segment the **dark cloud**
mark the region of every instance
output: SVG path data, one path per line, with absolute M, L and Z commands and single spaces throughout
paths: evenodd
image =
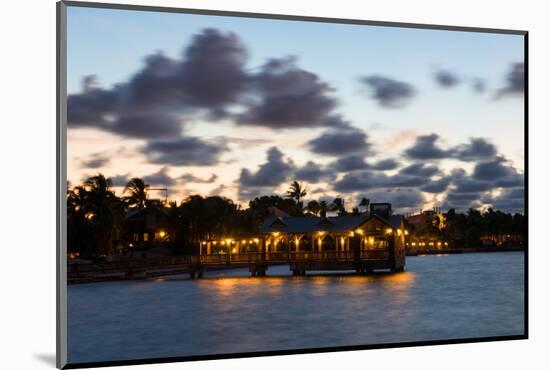
M 453 182 L 454 187 L 453 192 L 458 194 L 467 193 L 476 193 L 483 192 L 489 190 L 493 188 L 493 184 L 489 182 L 484 181 L 480 181 L 467 177 L 463 177 L 465 178 L 458 179 Z
M 223 105 L 229 102 L 234 102 L 239 94 L 243 89 L 248 79 L 243 69 L 247 58 L 247 52 L 236 34 L 232 33 L 225 34 L 215 29 L 207 29 L 195 36 L 191 44 L 185 51 L 185 61 L 182 66 L 182 77 L 181 81 L 185 91 L 190 97 L 192 102 L 203 107 L 209 107 Z
M 95 86 L 96 76 L 88 76 L 84 78 L 83 89 L 81 93 L 69 95 L 67 99 L 67 119 L 69 127 L 92 127 L 103 128 L 106 122 L 106 115 L 114 113 L 118 98 L 118 93 L 116 89 L 110 90 L 106 90 Z
M 337 156 L 362 153 L 365 154 L 370 151 L 371 145 L 368 141 L 368 137 L 362 130 L 352 127 L 347 127 L 337 131 L 333 130 L 322 133 L 320 136 L 308 142 L 308 145 L 314 153 L 333 156 Z
M 316 183 L 322 180 L 327 179 L 333 179 L 334 177 L 333 172 L 324 168 L 320 165 L 312 161 L 308 161 L 303 167 L 296 169 L 294 175 L 295 179 L 299 181 L 303 181 L 311 183 Z
M 499 179 L 494 182 L 495 187 L 510 188 L 524 185 L 524 177 L 523 175 L 516 172 L 511 172 L 509 175 Z M 514 171 L 516 170 L 511 170 Z
M 271 59 L 263 66 L 258 74 L 250 77 L 253 86 L 252 101 L 245 113 L 236 116 L 236 122 L 240 124 L 264 126 L 276 129 L 323 126 L 338 127 L 348 125 L 340 117 L 334 114 L 333 110 L 338 102 L 328 94 L 333 90 L 329 85 L 321 81 L 317 75 L 299 68 L 295 64 L 297 58 L 289 57 L 280 59 Z
M 475 180 L 486 181 L 494 181 L 508 179 L 513 178 L 518 175 L 516 171 L 512 168 L 506 165 L 505 159 L 501 157 L 498 157 L 490 161 L 486 161 L 477 163 L 474 169 L 472 176 Z
M 497 91 L 496 98 L 501 98 L 507 96 L 523 96 L 524 92 L 525 81 L 524 72 L 524 62 L 520 63 L 516 63 L 512 64 L 511 68 L 506 77 L 506 85 L 502 88 Z
M 429 183 L 420 188 L 421 191 L 429 193 L 441 193 L 445 191 L 448 187 L 452 180 L 452 176 L 446 176 L 436 180 L 430 181 Z
M 399 167 L 399 163 L 394 159 L 384 159 L 369 165 L 371 169 L 382 171 L 391 170 L 395 169 Z
M 452 72 L 447 70 L 440 70 L 436 72 L 434 76 L 436 81 L 439 85 L 440 86 L 444 88 L 451 88 L 455 86 L 460 82 L 460 78 Z
M 247 57 L 246 49 L 241 43 L 237 35 L 233 33 L 224 33 L 215 29 L 204 29 L 193 37 L 191 44 L 184 50 L 182 59 L 172 59 L 159 53 L 148 56 L 145 60 L 145 67 L 131 78 L 130 83 L 126 86 L 125 93 L 127 99 L 133 106 L 151 108 L 161 107 L 182 110 L 187 110 L 191 108 L 204 107 L 209 109 L 222 107 L 229 103 L 235 102 L 247 82 L 247 78 L 244 67 Z
M 119 135 L 134 138 L 154 139 L 159 138 L 179 137 L 182 133 L 182 121 L 177 116 L 173 115 L 156 112 L 134 112 L 123 115 L 116 121 L 104 127 L 110 131 Z
M 460 160 L 467 161 L 486 159 L 495 157 L 497 153 L 496 147 L 491 143 L 482 138 L 471 138 L 468 144 L 461 145 L 453 149 L 453 156 Z
M 483 198 L 482 201 L 483 203 L 492 207 L 493 209 L 500 210 L 507 212 L 517 212 L 524 213 L 524 187 L 518 187 L 516 188 L 506 189 L 499 194 L 493 197 L 488 196 Z
M 389 189 L 391 190 L 377 191 L 372 191 L 367 193 L 363 193 L 358 197 L 356 198 L 359 203 L 362 198 L 366 198 L 370 199 L 371 203 L 382 202 L 390 202 L 394 211 L 400 212 L 404 212 L 410 209 L 416 209 L 421 207 L 424 203 L 424 199 L 420 191 L 416 189 Z
M 347 157 L 338 158 L 335 162 L 330 165 L 330 167 L 339 172 L 348 172 L 358 170 L 362 170 L 369 169 L 370 167 L 365 160 L 364 156 L 358 155 L 345 156 Z
M 239 180 L 240 185 L 245 188 L 252 187 L 275 187 L 286 181 L 294 171 L 295 167 L 292 161 L 284 159 L 283 153 L 274 146 L 267 151 L 267 162 L 261 165 L 256 173 L 252 173 L 247 169 L 242 169 Z
M 96 153 L 89 156 L 91 157 L 81 161 L 81 168 L 95 169 L 100 168 L 105 166 L 110 162 L 110 158 L 106 155 L 102 153 Z
M 198 177 L 190 173 L 186 173 L 178 177 L 178 179 L 184 182 L 189 183 L 212 183 L 216 181 L 218 177 L 216 174 L 212 174 L 209 178 L 206 179 Z
M 221 155 L 227 149 L 224 143 L 214 143 L 206 141 L 196 137 L 183 137 L 175 140 L 167 140 L 149 141 L 145 146 L 141 148 L 141 152 L 147 156 L 150 162 L 159 164 L 163 164 L 177 166 L 210 166 L 218 163 Z
M 457 193 L 449 192 L 446 197 L 446 201 L 450 204 L 459 205 L 461 209 L 470 207 L 474 201 L 479 200 L 482 194 L 478 193 Z M 456 206 L 452 208 L 457 208 Z
M 383 173 L 371 171 L 366 171 L 356 172 L 352 172 L 345 175 L 334 184 L 334 190 L 338 192 L 347 192 L 364 191 L 370 189 L 384 188 L 389 189 L 395 188 L 420 187 L 426 185 L 429 181 L 429 179 L 423 177 L 398 174 L 393 176 L 388 176 Z
M 494 158 L 497 153 L 496 147 L 488 141 L 482 138 L 471 138 L 468 143 L 447 149 L 443 149 L 437 145 L 440 136 L 434 133 L 429 135 L 418 136 L 413 146 L 405 151 L 405 155 L 411 159 L 420 160 L 456 159 L 463 161 L 473 161 Z
M 374 75 L 361 78 L 360 81 L 368 87 L 371 92 L 371 97 L 375 100 L 382 106 L 388 108 L 399 108 L 405 106 L 408 102 L 415 94 L 415 90 L 411 84 L 399 81 L 378 75 Z
M 125 136 L 143 138 L 179 135 L 181 131 L 181 119 L 177 119 L 172 115 L 180 115 L 207 109 L 211 117 L 223 116 L 224 107 L 237 101 L 248 83 L 248 76 L 243 68 L 247 58 L 246 50 L 234 33 L 223 33 L 214 29 L 206 29 L 195 36 L 181 59 L 173 59 L 158 53 L 145 57 L 145 66 L 131 77 L 129 82 L 117 85 L 110 89 L 102 89 L 95 86 L 96 81 L 94 77 L 85 78 L 83 91 L 78 94 L 71 94 L 68 98 L 68 119 L 69 127 L 90 126 Z
M 329 167 L 332 171 L 339 172 L 349 172 L 357 170 L 364 170 L 368 169 L 372 170 L 381 171 L 391 170 L 399 167 L 399 163 L 393 159 L 384 159 L 373 163 L 369 163 L 365 160 L 364 156 L 358 155 L 350 155 L 352 156 L 343 157 L 338 159 L 334 162 L 329 165 Z
M 416 176 L 427 177 L 431 177 L 438 174 L 440 171 L 438 167 L 434 165 L 430 165 L 421 163 L 415 163 L 403 168 L 399 172 L 399 174 L 404 175 Z
M 448 150 L 444 150 L 438 147 L 435 143 L 439 140 L 439 136 L 434 133 L 430 135 L 418 136 L 413 146 L 405 151 L 406 156 L 413 159 L 426 160 L 440 159 L 447 158 L 453 154 Z
M 144 183 L 154 186 L 167 186 L 174 185 L 177 181 L 168 175 L 168 167 L 162 167 L 159 171 L 149 175 L 143 177 Z

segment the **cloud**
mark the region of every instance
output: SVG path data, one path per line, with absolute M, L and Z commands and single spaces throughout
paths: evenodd
M 494 209 L 501 210 L 507 212 L 524 212 L 524 196 L 525 196 L 523 187 L 519 187 L 515 188 L 507 189 L 494 196 L 488 196 L 481 199 L 483 203 L 490 206 Z
M 427 177 L 431 177 L 439 173 L 440 171 L 438 167 L 434 165 L 430 165 L 421 163 L 415 163 L 403 168 L 399 172 L 399 174 L 404 175 L 416 176 Z
M 362 130 L 352 127 L 347 127 L 337 131 L 333 130 L 327 131 L 323 133 L 318 137 L 308 142 L 308 145 L 312 152 L 325 155 L 333 156 L 337 156 L 353 154 L 365 154 L 370 151 L 371 145 L 368 141 L 368 137 Z
M 173 185 L 177 182 L 173 178 L 169 176 L 168 171 L 169 171 L 168 167 L 162 167 L 159 171 L 149 175 L 143 177 L 144 183 L 155 186 L 168 186 Z
M 90 155 L 90 158 L 81 161 L 81 168 L 95 169 L 103 167 L 107 165 L 110 161 L 110 157 L 109 157 L 103 153 L 97 153 Z
M 347 192 L 364 191 L 370 189 L 384 188 L 389 189 L 395 188 L 420 187 L 426 185 L 429 181 L 429 179 L 423 177 L 406 175 L 399 174 L 391 176 L 388 176 L 383 173 L 371 171 L 367 170 L 368 171 L 352 172 L 345 175 L 334 184 L 334 190 L 338 192 Z
M 387 108 L 400 108 L 405 106 L 415 94 L 415 90 L 411 84 L 399 81 L 379 75 L 373 75 L 364 77 L 359 80 L 371 90 L 371 98 L 377 101 L 380 106 Z
M 459 83 L 460 83 L 460 78 L 452 72 L 448 70 L 439 70 L 435 73 L 434 77 L 439 86 L 445 88 L 451 88 L 455 86 Z
M 391 170 L 399 167 L 399 163 L 394 159 L 383 159 L 376 162 L 372 163 L 366 161 L 364 156 L 360 155 L 351 155 L 345 157 L 339 158 L 328 166 L 331 171 L 336 172 L 349 172 L 359 170 L 371 170 L 382 171 Z
M 113 113 L 117 104 L 118 94 L 116 89 L 110 90 L 106 90 L 95 86 L 97 80 L 97 76 L 88 76 L 84 78 L 82 93 L 69 95 L 67 99 L 67 118 L 69 127 L 89 127 L 87 126 L 102 128 L 107 121 L 105 117 L 108 113 Z
M 316 183 L 324 179 L 332 179 L 335 177 L 333 172 L 329 170 L 325 169 L 320 165 L 312 161 L 308 161 L 303 167 L 296 169 L 294 176 L 296 180 L 301 181 L 305 181 L 311 183 Z
M 267 162 L 261 165 L 256 173 L 252 173 L 249 169 L 243 168 L 241 171 L 239 181 L 241 187 L 276 187 L 286 181 L 294 171 L 295 167 L 291 160 L 285 160 L 282 152 L 275 147 L 271 147 L 267 153 Z
M 358 170 L 362 170 L 369 169 L 370 165 L 366 162 L 364 156 L 358 155 L 345 156 L 347 157 L 338 158 L 335 162 L 330 165 L 330 167 L 339 172 L 348 172 Z
M 480 193 L 453 193 L 451 192 L 447 194 L 445 202 L 454 205 L 459 205 L 460 209 L 467 208 L 471 206 L 474 201 L 479 200 L 480 196 Z M 452 206 L 448 205 L 447 207 L 452 208 L 457 208 L 456 206 Z
M 416 189 L 389 189 L 391 190 L 378 191 L 374 191 L 366 193 L 362 193 L 356 198 L 359 202 L 362 198 L 366 198 L 370 199 L 371 203 L 382 202 L 388 202 L 392 204 L 393 211 L 404 212 L 410 209 L 419 209 L 424 203 L 424 198 L 420 191 Z
M 497 154 L 497 149 L 492 143 L 482 138 L 470 138 L 468 143 L 459 145 L 448 149 L 444 149 L 438 146 L 439 136 L 433 132 L 431 135 L 418 136 L 413 146 L 405 150 L 405 155 L 411 159 L 420 160 L 456 159 L 466 162 L 494 158 Z
M 476 193 L 483 192 L 489 190 L 493 188 L 493 184 L 489 182 L 484 181 L 480 181 L 467 177 L 458 179 L 453 182 L 454 187 L 453 192 L 458 194 L 469 193 Z
M 184 137 L 172 140 L 163 140 L 149 141 L 145 146 L 141 148 L 141 152 L 147 156 L 150 162 L 158 164 L 163 164 L 177 166 L 210 166 L 218 163 L 221 155 L 227 149 L 224 143 L 214 143 L 195 137 Z
M 372 164 L 368 164 L 371 169 L 380 171 L 391 170 L 395 169 L 399 167 L 399 163 L 394 159 L 384 159 L 379 161 Z
M 461 145 L 453 149 L 453 156 L 461 160 L 466 161 L 470 161 L 491 158 L 495 157 L 497 154 L 496 148 L 493 144 L 482 138 L 470 138 L 470 143 Z
M 421 191 L 429 193 L 441 193 L 445 191 L 447 189 L 453 178 L 450 176 L 446 176 L 436 180 L 430 181 L 429 183 L 420 188 Z
M 113 133 L 132 138 L 154 139 L 159 138 L 179 137 L 182 133 L 182 120 L 175 115 L 157 112 L 137 112 L 124 114 L 116 121 L 103 127 Z
M 200 178 L 190 173 L 186 173 L 178 177 L 178 179 L 187 183 L 212 183 L 216 181 L 218 177 L 216 174 L 211 174 L 210 178 L 204 179 L 205 178 Z
M 506 85 L 497 91 L 496 98 L 501 98 L 507 96 L 516 96 L 523 97 L 524 91 L 525 82 L 524 78 L 524 62 L 512 64 L 510 69 L 506 76 Z
M 212 109 L 214 107 L 219 108 L 236 101 L 248 81 L 244 68 L 247 57 L 247 52 L 237 35 L 231 32 L 224 33 L 216 29 L 207 28 L 194 36 L 190 44 L 184 51 L 181 59 L 172 59 L 159 53 L 148 56 L 145 60 L 145 67 L 132 77 L 125 90 L 128 101 L 134 106 L 149 108 L 161 107 L 186 110 L 201 107 Z
M 472 176 L 474 179 L 482 181 L 493 181 L 505 179 L 514 177 L 518 175 L 516 171 L 510 167 L 505 165 L 505 159 L 501 157 L 498 157 L 490 161 L 481 162 L 477 163 L 474 169 Z
M 329 85 L 319 79 L 318 75 L 296 67 L 296 57 L 286 57 L 288 58 L 272 59 L 262 66 L 259 73 L 249 77 L 253 87 L 251 101 L 247 111 L 235 117 L 238 124 L 262 126 L 277 129 L 304 127 L 338 127 L 348 125 L 339 116 L 334 114 L 333 110 L 337 105 L 337 101 L 328 94 L 333 90 Z
M 450 155 L 450 151 L 439 148 L 435 143 L 439 140 L 439 136 L 434 133 L 430 135 L 418 136 L 413 146 L 405 151 L 405 155 L 410 158 L 415 159 L 422 160 L 439 159 L 448 158 Z
M 180 59 L 169 58 L 159 53 L 145 57 L 145 66 L 131 77 L 129 82 L 118 84 L 109 90 L 96 87 L 96 78 L 92 76 L 85 78 L 82 93 L 68 95 L 68 119 L 69 127 L 94 127 L 124 136 L 142 138 L 167 136 L 179 134 L 181 130 L 181 117 L 177 120 L 174 115 L 182 115 L 206 109 L 208 114 L 212 117 L 220 116 L 225 106 L 236 102 L 244 91 L 249 79 L 244 67 L 248 54 L 235 33 L 224 33 L 215 29 L 205 29 L 194 37 Z

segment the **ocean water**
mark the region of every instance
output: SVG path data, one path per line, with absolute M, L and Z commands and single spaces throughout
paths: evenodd
M 291 277 L 287 266 L 269 267 L 267 278 L 250 278 L 247 269 L 207 272 L 204 279 L 189 280 L 186 276 L 174 276 L 145 280 L 98 283 L 68 286 L 68 359 L 70 363 L 275 350 L 313 348 L 446 339 L 453 339 L 524 334 L 524 254 L 519 252 L 419 256 L 407 258 L 406 272 L 392 275 L 383 273 L 372 276 L 357 276 L 348 272 L 319 274 L 302 277 Z

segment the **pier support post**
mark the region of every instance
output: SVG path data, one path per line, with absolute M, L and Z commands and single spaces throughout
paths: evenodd
M 266 273 L 268 266 L 264 264 L 253 264 L 249 265 L 249 270 L 250 272 L 252 277 L 261 277 L 266 276 Z

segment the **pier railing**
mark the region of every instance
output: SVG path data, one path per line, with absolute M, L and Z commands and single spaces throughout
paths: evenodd
M 148 269 L 156 267 L 173 268 L 184 266 L 201 264 L 208 265 L 239 264 L 268 263 L 287 263 L 307 261 L 351 261 L 359 259 L 364 260 L 387 260 L 389 255 L 387 250 L 363 250 L 359 251 L 318 251 L 314 252 L 302 251 L 297 252 L 291 251 L 265 252 L 267 253 L 258 252 L 188 256 L 137 259 L 133 260 L 117 261 L 83 264 L 68 264 L 68 272 L 72 274 L 99 272 L 105 273 L 121 271 L 122 270 L 126 271 Z
M 346 261 L 350 261 L 359 259 L 364 260 L 385 260 L 389 258 L 389 254 L 387 250 L 363 250 L 359 251 L 329 251 L 305 252 L 307 251 L 291 252 L 283 251 L 262 253 L 262 252 L 241 253 L 229 254 L 200 255 L 200 264 L 227 264 L 269 262 L 274 263 L 279 263 L 302 261 L 318 261 L 323 260 Z

